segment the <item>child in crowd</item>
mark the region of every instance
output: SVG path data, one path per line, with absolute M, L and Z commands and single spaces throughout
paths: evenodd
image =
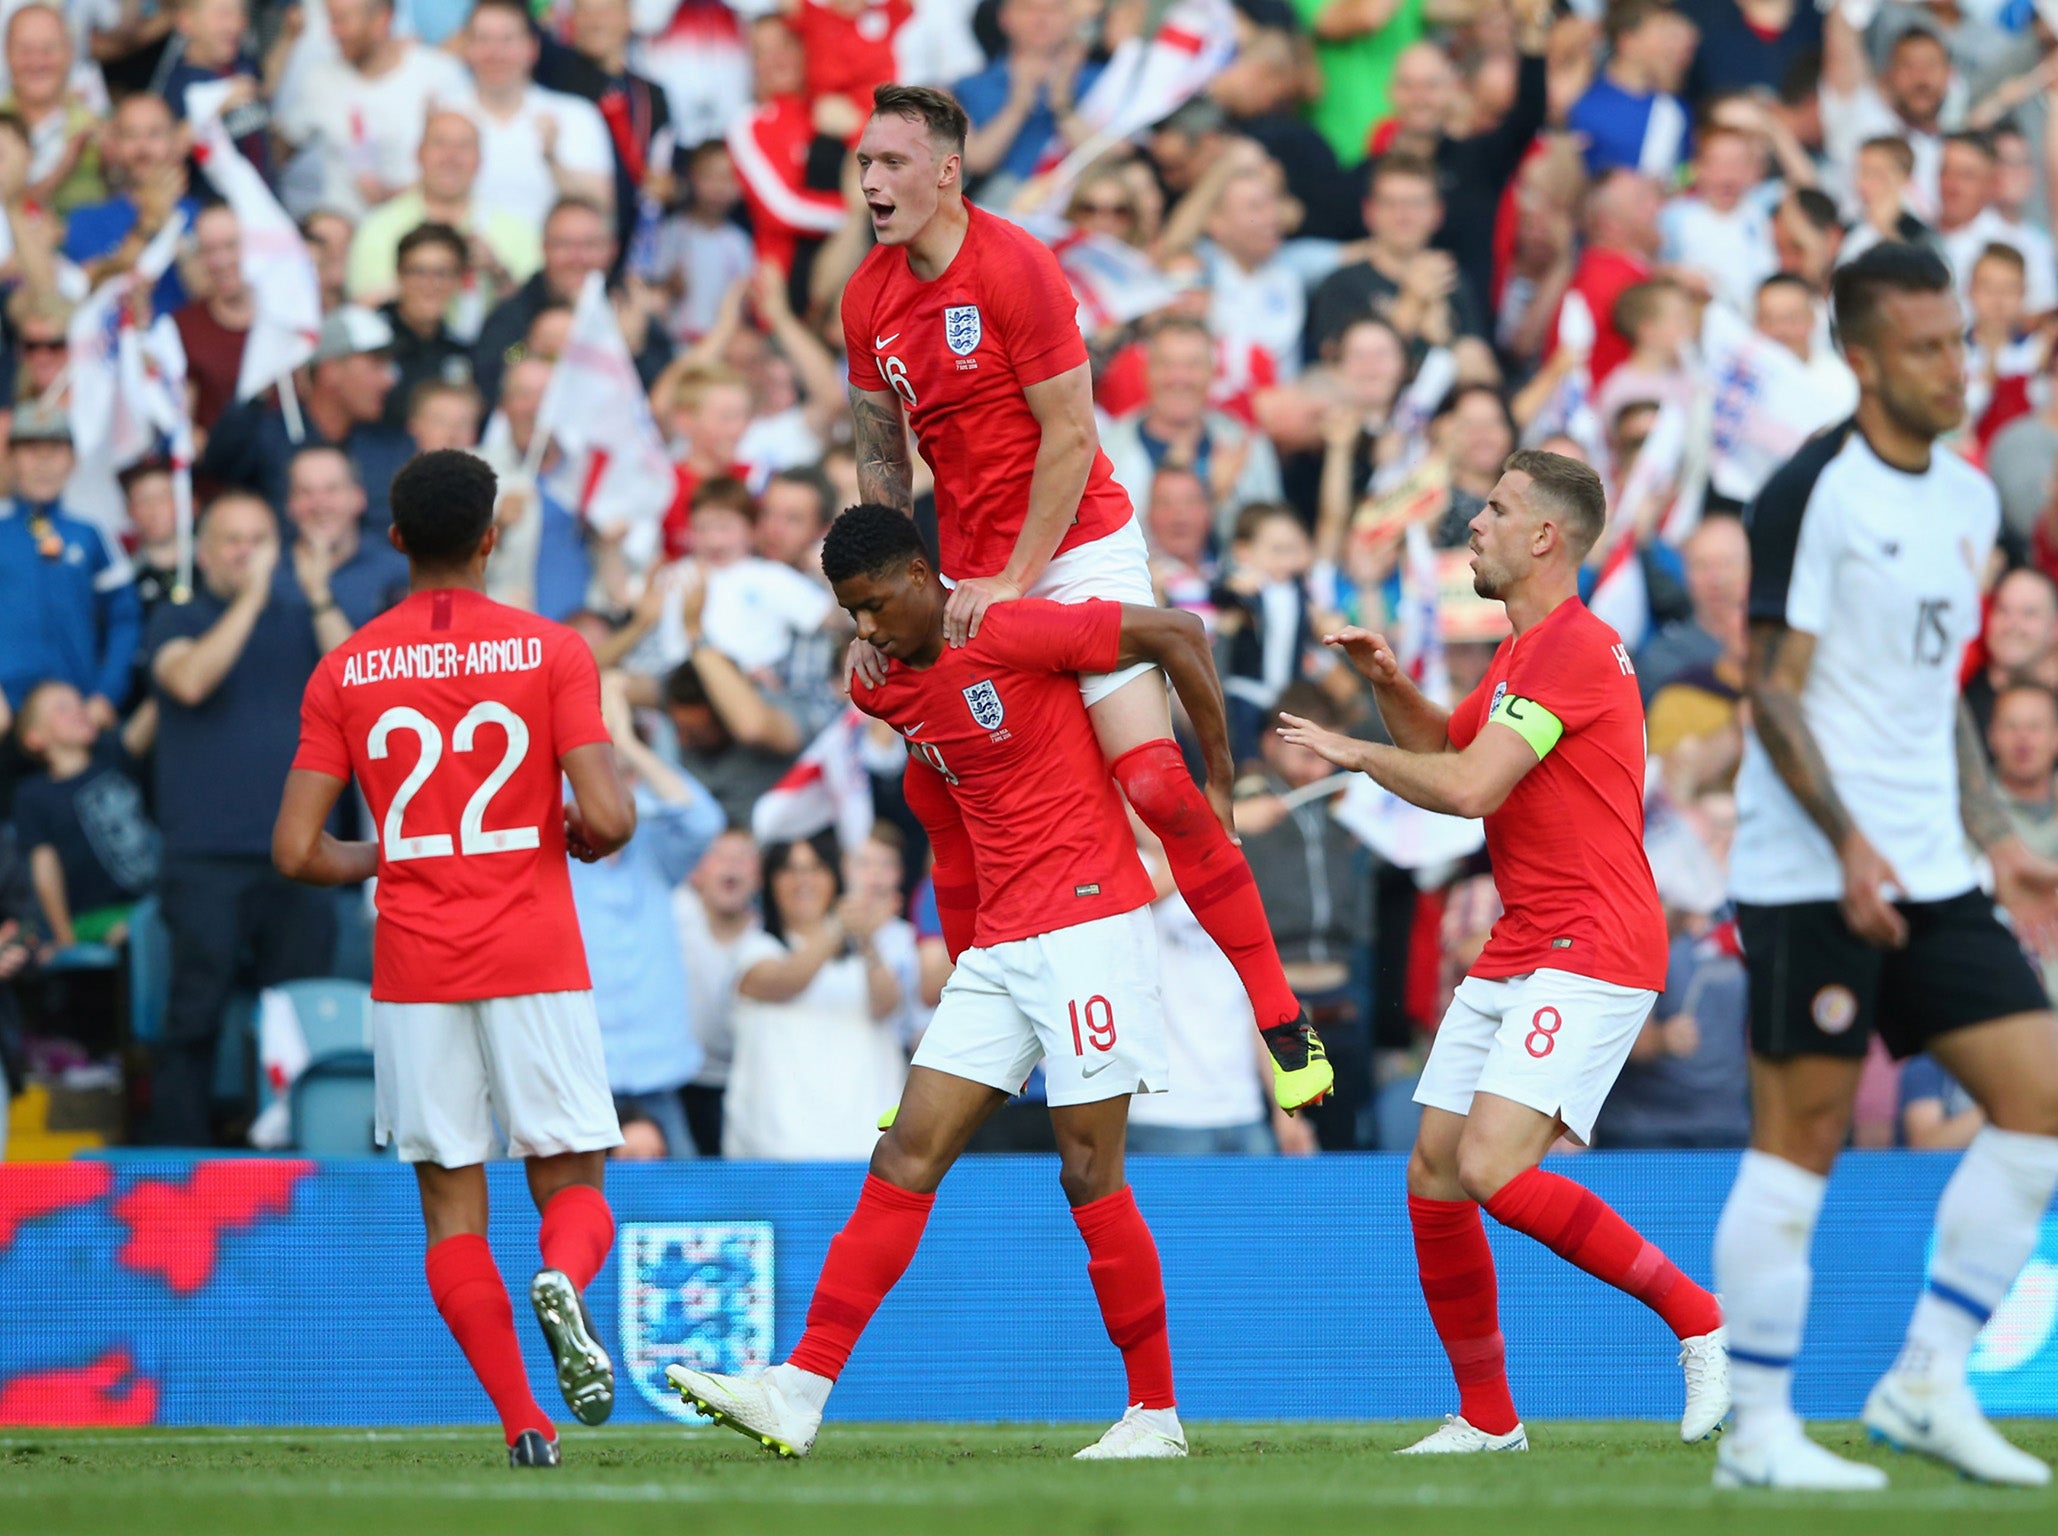
M 727 145 L 719 139 L 701 143 L 687 154 L 685 173 L 687 196 L 683 209 L 667 218 L 659 234 L 655 277 L 667 300 L 666 327 L 674 342 L 686 346 L 714 329 L 725 293 L 753 272 L 757 259 L 750 236 L 735 219 L 742 202 L 741 186 Z
M 2022 253 L 2011 245 L 1989 244 L 1975 261 L 1968 286 L 1969 330 L 1965 358 L 1968 390 L 1966 416 L 1983 454 L 2000 428 L 2031 411 L 2030 384 L 2042 370 L 2050 344 L 2048 336 L 2030 329 L 2026 323 L 2027 267 Z
M 752 419 L 752 397 L 745 379 L 724 364 L 692 363 L 685 367 L 668 368 L 651 390 L 653 413 L 671 438 L 676 455 L 677 495 L 663 518 L 664 554 L 674 560 L 694 547 L 689 527 L 696 492 L 706 482 L 720 478 L 747 479 L 748 470 L 739 460 L 739 444 Z
M 28 856 L 33 883 L 51 938 L 60 949 L 81 943 L 122 943 L 134 904 L 156 887 L 161 853 L 159 833 L 146 812 L 139 784 L 144 758 L 154 738 L 157 716 L 154 703 L 145 703 L 117 733 L 103 735 L 75 687 L 55 680 L 36 687 L 22 703 L 15 725 L 20 748 L 44 770 L 20 785 L 14 804 L 19 843 Z
M 1696 388 L 1695 374 L 1689 369 L 1687 350 L 1699 329 L 1698 305 L 1679 284 L 1669 279 L 1659 278 L 1629 286 L 1617 299 L 1613 312 L 1614 327 L 1631 342 L 1631 356 L 1609 374 L 1598 391 L 1594 407 L 1602 422 L 1613 421 L 1616 412 L 1632 401 L 1647 401 L 1673 405 L 1683 413 L 1691 411 Z
M 1302 676 L 1305 658 L 1313 642 L 1305 580 L 1314 559 L 1310 540 L 1296 513 L 1283 503 L 1251 503 L 1240 511 L 1234 526 L 1229 575 L 1213 595 L 1218 614 L 1218 657 L 1228 708 L 1232 751 L 1239 762 L 1256 757 L 1262 721 L 1286 687 Z

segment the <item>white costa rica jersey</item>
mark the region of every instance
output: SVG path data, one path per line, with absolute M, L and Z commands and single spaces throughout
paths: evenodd
M 1981 578 L 2000 527 L 1998 496 L 1987 476 L 1939 445 L 1921 474 L 1897 470 L 1876 455 L 1852 421 L 1813 438 L 1769 480 L 1748 512 L 1752 567 L 1749 607 L 1751 621 L 1780 621 L 1817 639 L 1801 707 L 1839 796 L 1859 829 L 1897 872 L 1911 901 L 1935 901 L 1962 894 L 1978 881 L 1961 825 L 1955 736 L 1962 657 L 1981 627 Z M 1841 899 L 1844 884 L 1836 851 L 1786 786 L 1754 731 L 1748 733 L 1736 790 L 1739 822 L 1731 860 L 1731 894 L 1745 903 L 1771 905 Z

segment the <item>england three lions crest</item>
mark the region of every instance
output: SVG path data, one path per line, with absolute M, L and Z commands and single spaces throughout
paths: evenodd
M 958 357 L 967 356 L 977 349 L 983 337 L 981 314 L 976 305 L 946 307 L 943 312 L 945 338 L 950 351 Z
M 964 688 L 962 692 L 975 723 L 983 729 L 991 731 L 1000 727 L 1004 718 L 1004 704 L 991 680 L 983 680 L 973 686 Z
M 625 1223 L 616 1247 L 620 1278 L 619 1313 L 623 1347 L 621 1367 L 645 1403 L 670 1418 L 689 1423 L 698 1422 L 664 1377 L 665 1366 L 676 1363 L 705 1372 L 748 1375 L 771 1364 L 774 1335 L 774 1230 L 769 1222 L 729 1223 Z

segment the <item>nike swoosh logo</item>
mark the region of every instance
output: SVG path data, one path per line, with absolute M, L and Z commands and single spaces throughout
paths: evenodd
M 1102 1062 L 1093 1068 L 1082 1071 L 1082 1079 L 1090 1079 L 1114 1064 L 1112 1059 Z
M 875 350 L 883 350 L 898 338 L 899 333 L 895 333 L 883 339 L 875 338 Z
M 911 739 L 922 729 L 926 721 L 913 724 L 902 728 L 902 734 Z

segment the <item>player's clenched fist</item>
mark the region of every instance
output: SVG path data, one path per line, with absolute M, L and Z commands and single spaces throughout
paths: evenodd
M 965 580 L 954 587 L 945 609 L 946 643 L 954 647 L 962 646 L 977 635 L 985 613 L 992 604 L 1017 599 L 1023 594 L 1017 585 L 1001 576 Z
M 1403 676 L 1393 649 L 1384 636 L 1353 625 L 1324 637 L 1324 644 L 1342 651 L 1355 669 L 1378 687 L 1397 685 Z

